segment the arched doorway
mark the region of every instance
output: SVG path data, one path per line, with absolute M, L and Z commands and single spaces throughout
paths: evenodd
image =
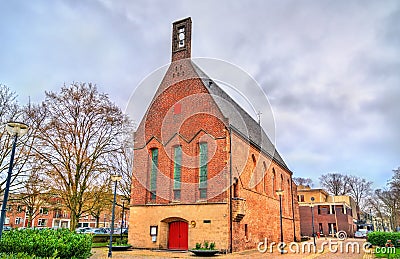
M 174 221 L 169 223 L 168 245 L 168 249 L 175 250 L 188 250 L 188 223 L 184 221 Z

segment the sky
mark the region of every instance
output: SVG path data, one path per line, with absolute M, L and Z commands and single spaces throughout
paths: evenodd
M 233 64 L 252 76 L 268 97 L 274 118 L 276 147 L 295 177 L 310 177 L 314 182 L 314 187 L 319 187 L 319 176 L 332 172 L 357 175 L 373 182 L 375 188 L 383 187 L 392 174 L 392 170 L 400 166 L 400 53 L 400 1 L 351 1 L 345 0 L 327 1 L 245 1 L 231 0 L 213 1 L 99 0 L 55 0 L 49 1 L 0 0 L 2 19 L 0 26 L 0 82 L 17 93 L 19 103 L 42 102 L 46 91 L 59 91 L 62 86 L 77 82 L 94 82 L 100 91 L 109 94 L 110 99 L 125 110 L 133 92 L 149 74 L 170 62 L 172 23 L 186 17 L 192 17 L 192 57 L 212 58 Z M 138 100 L 137 106 L 145 110 L 148 103 Z M 246 95 L 251 102 L 256 96 L 249 90 Z M 264 107 L 254 107 L 262 112 Z

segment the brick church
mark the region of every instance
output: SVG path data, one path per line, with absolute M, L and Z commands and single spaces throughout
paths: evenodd
M 280 213 L 280 200 L 276 191 L 281 189 L 283 236 L 284 241 L 289 242 L 300 239 L 299 209 L 297 199 L 297 188 L 293 181 L 291 172 L 260 125 L 191 60 L 191 19 L 187 18 L 173 23 L 172 40 L 172 60 L 146 112 L 135 133 L 133 173 L 129 230 L 129 243 L 138 248 L 184 250 L 193 249 L 197 243 L 214 242 L 217 250 L 232 252 L 257 248 L 258 243 L 266 238 L 271 242 L 281 242 Z

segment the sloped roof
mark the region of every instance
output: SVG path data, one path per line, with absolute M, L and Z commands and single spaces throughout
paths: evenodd
M 287 170 L 290 171 L 277 150 L 259 123 L 258 123 L 219 86 L 191 60 L 191 62 L 193 67 L 212 97 L 224 116 L 229 120 L 230 127 L 253 145 Z

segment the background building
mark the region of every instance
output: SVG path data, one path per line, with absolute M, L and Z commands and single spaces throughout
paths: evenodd
M 314 227 L 315 233 L 318 232 L 322 235 L 329 235 L 333 236 L 337 231 L 345 231 L 349 237 L 352 237 L 357 229 L 357 215 L 358 210 L 355 201 L 349 196 L 330 196 L 324 189 L 312 189 L 309 187 L 300 185 L 298 188 L 298 195 L 300 216 L 301 234 L 303 236 L 312 236 L 312 212 L 313 210 L 314 222 Z M 310 200 L 314 196 L 314 201 Z

